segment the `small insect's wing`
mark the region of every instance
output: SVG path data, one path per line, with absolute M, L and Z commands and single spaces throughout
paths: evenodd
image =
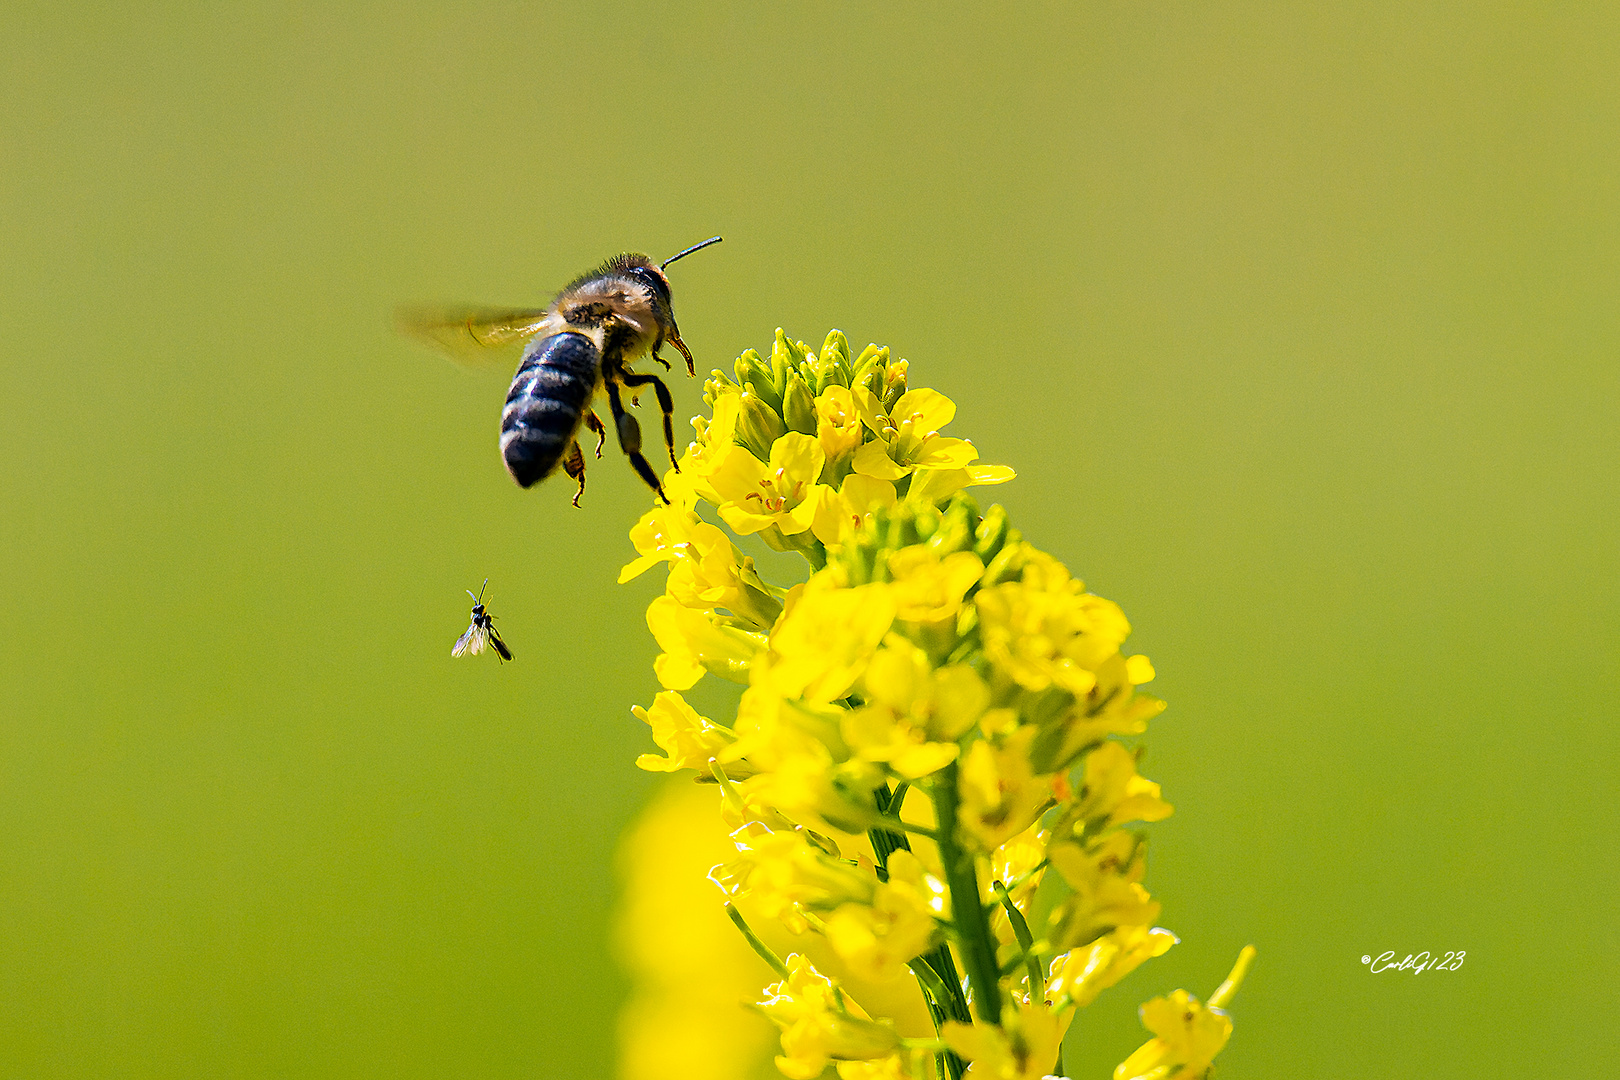
M 428 344 L 457 362 L 474 367 L 499 367 L 508 365 L 510 347 L 531 338 L 542 329 L 546 313 L 545 309 L 514 309 L 462 306 L 407 305 L 396 310 L 396 325 L 400 331 Z
M 487 640 L 487 630 L 481 625 L 475 623 L 454 643 L 452 650 L 452 656 L 457 657 L 467 654 L 478 655 L 484 650 Z
M 504 661 L 509 661 L 513 658 L 511 652 L 494 628 L 490 626 L 489 633 L 490 645 Z

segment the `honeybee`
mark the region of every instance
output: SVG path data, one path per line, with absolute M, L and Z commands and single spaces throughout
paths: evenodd
M 634 373 L 628 365 L 645 354 L 670 369 L 658 352 L 667 342 L 684 357 L 689 375 L 696 375 L 693 357 L 681 338 L 672 311 L 670 286 L 664 270 L 673 262 L 722 240 L 717 235 L 656 264 L 646 254 L 622 253 L 572 282 L 543 310 L 468 308 L 401 308 L 400 327 L 459 358 L 530 338 L 508 393 L 501 420 L 500 445 L 505 464 L 519 487 L 529 488 L 561 468 L 579 484 L 571 502 L 578 508 L 585 486 L 585 463 L 577 435 L 582 424 L 596 434 L 595 456 L 600 459 L 607 430 L 590 406 L 598 388 L 605 390 L 618 441 L 638 475 L 667 504 L 660 478 L 641 452 L 641 431 L 637 420 L 625 411 L 621 392 L 630 390 L 633 404 L 638 388 L 652 386 L 662 412 L 663 432 L 670 459 L 677 469 L 672 420 L 674 406 L 669 387 L 656 375 Z
M 493 616 L 488 613 L 482 601 L 482 595 L 487 586 L 487 577 L 477 596 L 466 590 L 474 602 L 471 612 L 471 623 L 466 632 L 461 635 L 453 645 L 451 656 L 458 657 L 467 653 L 479 655 L 488 644 L 504 662 L 512 659 L 512 654 L 493 626 Z

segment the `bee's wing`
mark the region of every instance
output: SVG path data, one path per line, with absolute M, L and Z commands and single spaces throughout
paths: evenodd
M 546 313 L 545 309 L 516 309 L 439 305 L 405 305 L 396 310 L 396 326 L 401 332 L 425 342 L 457 362 L 470 366 L 487 367 L 505 366 L 508 362 L 507 347 L 526 340 L 541 330 Z
M 456 657 L 469 653 L 473 655 L 479 655 L 485 647 L 487 636 L 486 630 L 481 626 L 474 624 L 462 635 L 457 640 L 453 646 L 451 656 Z

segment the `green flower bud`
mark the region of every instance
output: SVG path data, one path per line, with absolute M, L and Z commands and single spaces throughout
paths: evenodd
M 973 551 L 988 565 L 1000 552 L 1008 534 L 1009 522 L 1005 509 L 999 504 L 994 504 L 987 510 L 975 529 Z
M 887 346 L 868 345 L 854 364 L 851 385 L 866 385 L 875 395 L 882 396 L 881 372 L 887 367 L 889 352 Z M 870 385 L 866 378 L 874 371 L 879 372 L 879 382 Z
M 735 364 L 738 384 L 750 389 L 773 410 L 780 414 L 782 403 L 781 392 L 773 381 L 770 370 L 755 350 L 749 349 L 740 356 Z
M 812 436 L 816 434 L 817 424 L 814 396 L 805 382 L 797 373 L 789 376 L 786 392 L 784 396 L 783 417 L 789 430 Z
M 958 492 L 947 507 L 938 527 L 929 538 L 929 544 L 942 556 L 959 551 L 969 550 L 973 547 L 974 525 L 977 519 L 976 503 L 970 498 Z
M 743 392 L 740 412 L 737 422 L 736 441 L 747 448 L 762 461 L 769 461 L 771 447 L 777 439 L 787 432 L 777 411 L 768 405 L 751 389 Z
M 807 350 L 803 344 L 790 342 L 781 328 L 777 328 L 772 350 L 772 355 L 770 368 L 773 385 L 779 395 L 785 392 L 789 375 L 796 371 L 807 358 Z

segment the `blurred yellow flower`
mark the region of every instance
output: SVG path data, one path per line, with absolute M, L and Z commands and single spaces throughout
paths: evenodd
M 1062 1016 L 1039 1005 L 1021 1006 L 1014 1002 L 1003 1012 L 1001 1025 L 946 1023 L 940 1034 L 956 1053 L 972 1063 L 966 1075 L 971 1080 L 1040 1080 L 1058 1071 L 1058 1059 L 1063 1037 L 1072 1015 Z
M 790 975 L 765 989 L 766 998 L 756 1007 L 781 1029 L 782 1054 L 775 1059 L 779 1070 L 791 1080 L 815 1080 L 833 1060 L 866 1060 L 887 1058 L 899 1045 L 899 1037 L 892 1027 L 850 1013 L 829 979 L 817 972 L 805 957 L 791 954 L 785 961 Z
M 923 545 L 903 549 L 890 555 L 888 562 L 898 619 L 929 623 L 957 617 L 968 590 L 977 583 L 984 570 L 984 563 L 971 551 L 954 552 L 941 559 L 936 551 Z
M 1108 739 L 1091 750 L 1084 759 L 1084 779 L 1076 794 L 1076 799 L 1064 815 L 1064 822 L 1072 822 L 1093 832 L 1105 827 L 1134 822 L 1154 822 L 1169 817 L 1174 808 L 1160 798 L 1160 785 L 1140 776 L 1136 770 L 1137 758 L 1120 743 Z
M 1089 1005 L 1101 991 L 1114 985 L 1146 960 L 1164 954 L 1177 940 L 1173 934 L 1165 929 L 1135 925 L 1120 927 L 1085 946 L 1057 956 L 1051 963 L 1051 975 L 1046 988 L 1047 996 L 1055 1002 L 1066 998 L 1079 1008 Z
M 888 860 L 888 881 L 877 884 L 869 902 L 849 901 L 839 906 L 825 921 L 825 933 L 832 946 L 853 972 L 874 982 L 897 978 L 906 973 L 906 963 L 926 951 L 939 933 L 934 914 L 941 909 L 942 885 L 929 879 L 917 858 L 907 851 L 895 851 Z
M 1142 846 L 1136 837 L 1118 830 L 1088 845 L 1071 842 L 1054 843 L 1049 849 L 1048 860 L 1074 892 L 1050 913 L 1050 937 L 1055 948 L 1062 950 L 1086 945 L 1120 926 L 1146 926 L 1157 920 L 1161 907 L 1139 883 L 1144 870 Z
M 776 1035 L 764 1018 L 742 1006 L 770 976 L 770 968 L 751 951 L 724 914 L 721 895 L 706 878 L 707 869 L 733 850 L 715 816 L 715 789 L 675 780 L 661 786 L 621 839 L 616 860 L 622 886 L 615 921 L 616 953 L 631 979 L 632 991 L 619 1019 L 619 1075 L 622 1080 L 753 1080 L 769 1061 Z
M 1166 997 L 1155 998 L 1140 1007 L 1142 1022 L 1156 1037 L 1143 1045 L 1114 1070 L 1114 1080 L 1190 1080 L 1202 1077 L 1231 1035 L 1232 1023 L 1224 1011 L 1204 1005 L 1179 988 Z
M 733 835 L 742 854 L 711 873 L 711 878 L 733 898 L 747 892 L 754 912 L 767 918 L 787 919 L 792 930 L 801 932 L 805 924 L 801 910 L 827 912 L 847 902 L 869 903 L 879 885 L 875 875 L 852 864 L 832 857 L 811 845 L 801 831 L 770 831 L 754 834 L 744 829 Z
M 1018 728 L 999 748 L 986 739 L 973 743 L 963 758 L 960 777 L 961 799 L 959 813 L 961 826 L 984 852 L 990 852 L 1015 835 L 1026 830 L 1053 800 L 1052 777 L 1035 774 L 1029 761 L 1029 748 L 1039 731 L 1033 725 Z

